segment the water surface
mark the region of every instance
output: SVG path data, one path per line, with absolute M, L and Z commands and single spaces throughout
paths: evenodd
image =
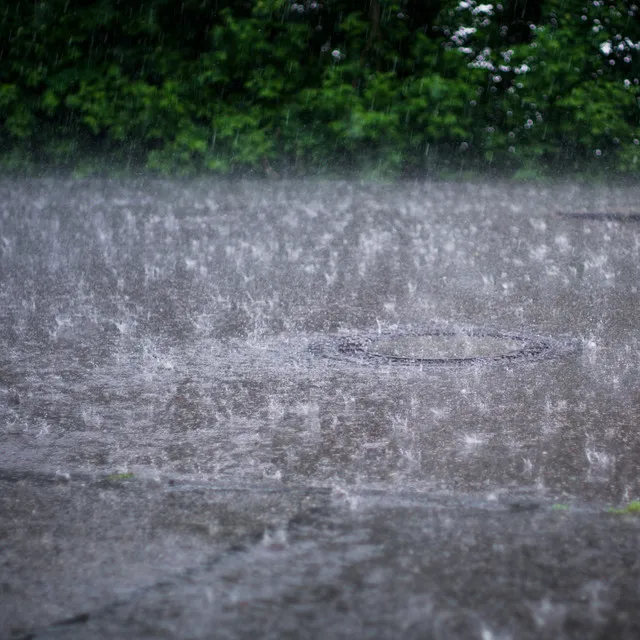
M 414 549 L 431 541 L 443 553 L 449 537 L 463 559 L 472 538 L 510 550 L 519 549 L 528 526 L 541 527 L 540 543 L 562 565 L 553 504 L 571 505 L 570 531 L 592 526 L 597 541 L 614 525 L 597 520 L 607 507 L 640 497 L 640 418 L 638 288 L 640 281 L 640 226 L 631 219 L 557 216 L 557 210 L 633 210 L 640 198 L 640 189 L 417 183 L 390 186 L 343 183 L 206 183 L 6 180 L 0 184 L 0 470 L 24 485 L 33 474 L 85 479 L 88 487 L 113 473 L 129 473 L 142 487 L 135 509 L 169 481 L 201 491 L 300 492 L 318 497 L 333 534 L 300 533 L 300 545 L 283 543 L 287 560 L 272 574 L 295 590 L 320 569 L 310 561 L 307 574 L 286 578 L 290 553 L 301 554 L 336 563 L 323 584 L 346 590 L 352 631 L 379 610 L 384 584 L 410 561 L 400 552 L 405 536 Z M 524 624 L 514 612 L 499 616 L 489 603 L 448 604 L 418 562 L 434 620 L 455 619 L 461 624 L 432 637 L 470 637 L 484 628 L 518 637 L 542 637 L 550 617 L 557 616 L 561 636 L 572 610 L 562 590 L 576 594 L 598 578 L 588 572 L 575 589 L 552 586 L 535 571 L 531 593 L 514 577 L 516 601 L 531 602 Z M 523 343 L 512 336 L 534 336 L 573 346 L 559 357 L 505 359 L 459 366 L 398 366 L 388 359 L 324 358 L 313 346 L 379 335 L 398 338 L 373 341 L 367 349 L 383 356 L 419 358 L 480 358 L 517 351 Z M 79 610 L 59 601 L 49 612 L 29 602 L 45 593 L 26 578 L 25 601 L 8 613 L 15 628 L 28 628 L 29 617 L 46 624 Z M 307 509 L 278 504 L 258 517 L 260 535 Z M 508 568 L 493 551 L 478 555 L 479 569 L 492 565 L 500 582 Z M 605 583 L 608 621 L 620 607 L 633 619 L 634 607 L 615 603 L 616 585 Z M 441 577 L 459 595 L 462 565 L 454 561 Z M 617 533 L 619 548 L 633 546 L 639 531 L 633 523 Z M 419 620 L 410 580 L 397 595 Z M 372 585 L 369 599 L 354 582 L 354 561 Z M 337 559 L 335 549 L 356 553 L 350 535 L 362 541 L 362 556 Z M 267 573 L 248 589 L 250 605 L 269 581 Z M 302 620 L 284 599 L 278 605 L 295 628 Z M 394 637 L 400 622 L 391 614 L 380 637 Z M 506 505 L 509 519 L 496 528 L 493 506 Z M 584 637 L 597 628 L 593 606 L 582 611 L 588 621 Z M 149 569 L 122 579 L 127 585 L 159 569 L 151 559 Z M 194 638 L 208 627 L 201 609 L 195 617 Z M 383 530 L 390 546 L 382 553 L 373 541 Z M 517 512 L 519 504 L 542 509 L 540 516 Z M 206 572 L 199 576 L 215 591 L 220 583 Z M 540 607 L 542 624 L 536 627 L 531 607 Z M 495 333 L 469 337 L 469 326 Z M 434 326 L 447 335 L 427 335 Z M 577 565 L 589 562 L 580 550 Z M 325 605 L 305 603 L 313 612 Z

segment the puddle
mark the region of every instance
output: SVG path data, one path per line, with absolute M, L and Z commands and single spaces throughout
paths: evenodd
M 311 351 L 324 357 L 347 360 L 364 364 L 432 365 L 466 365 L 557 357 L 561 355 L 567 355 L 577 350 L 577 342 L 570 340 L 562 341 L 547 337 L 520 334 L 482 328 L 451 329 L 425 328 L 423 329 L 366 333 L 336 337 L 311 346 Z

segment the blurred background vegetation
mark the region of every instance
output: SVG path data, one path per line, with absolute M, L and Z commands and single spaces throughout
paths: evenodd
M 460 176 L 489 171 L 524 179 L 566 173 L 583 176 L 640 175 L 640 10 L 633 2 L 617 0 L 513 0 L 491 5 L 462 0 L 96 0 L 5 0 L 0 15 L 0 165 L 7 171 L 71 170 L 81 174 L 152 172 L 168 175 L 219 174 L 302 176 L 354 173 L 378 176 Z

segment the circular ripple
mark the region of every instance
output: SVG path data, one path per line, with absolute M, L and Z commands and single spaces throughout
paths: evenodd
M 480 328 L 452 329 L 426 328 L 422 329 L 373 332 L 331 337 L 322 342 L 310 346 L 312 352 L 325 357 L 365 364 L 432 365 L 461 365 L 549 358 L 557 357 L 575 351 L 575 343 L 545 337 Z

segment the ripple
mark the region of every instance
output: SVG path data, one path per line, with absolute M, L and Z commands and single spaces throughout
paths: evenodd
M 456 329 L 429 328 L 357 333 L 350 335 L 331 336 L 322 341 L 311 345 L 309 350 L 320 356 L 363 364 L 431 365 L 461 365 L 550 358 L 565 355 L 575 351 L 577 346 L 574 341 L 553 339 L 548 337 L 509 332 L 479 327 Z

